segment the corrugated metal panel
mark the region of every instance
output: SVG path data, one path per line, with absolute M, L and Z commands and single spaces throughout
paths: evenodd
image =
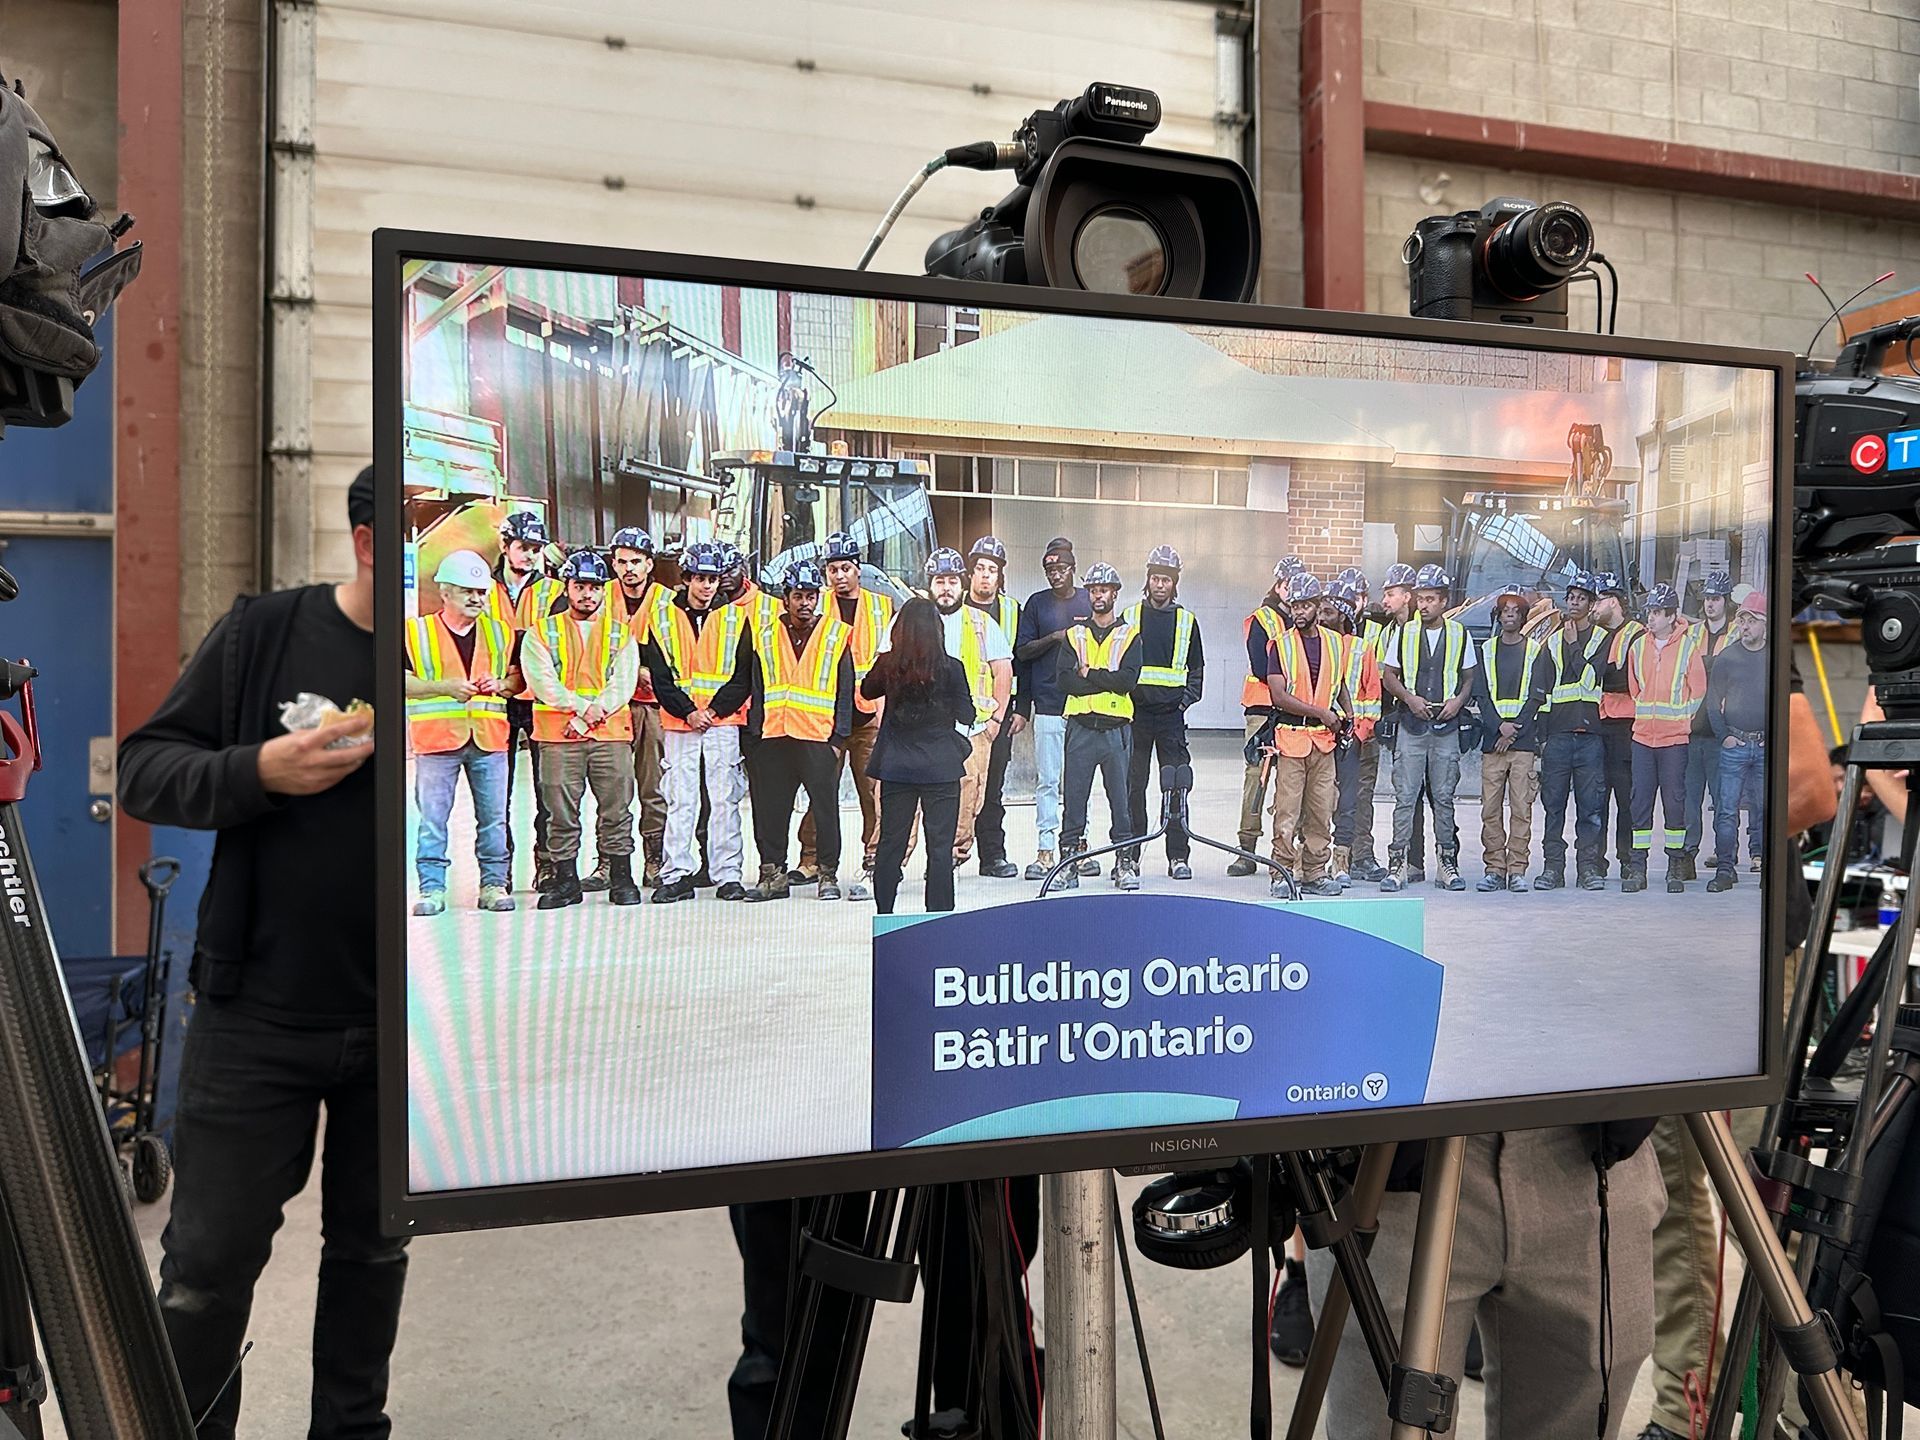
M 1214 146 L 1214 7 L 1188 0 L 975 0 L 962 8 L 937 0 L 735 0 L 723 7 L 599 0 L 527 4 L 522 0 L 322 0 L 318 7 L 313 377 L 315 564 L 321 574 L 344 575 L 351 559 L 336 522 L 345 487 L 370 449 L 369 232 L 395 226 L 849 266 L 898 190 L 929 156 L 952 144 L 1005 137 L 1026 113 L 1105 78 L 1159 91 L 1167 112 L 1156 142 L 1202 152 Z M 917 271 L 927 243 L 1002 195 L 1011 177 L 958 172 L 935 177 L 876 257 L 875 268 Z M 777 345 L 775 315 L 745 303 L 740 332 L 749 360 L 771 367 Z

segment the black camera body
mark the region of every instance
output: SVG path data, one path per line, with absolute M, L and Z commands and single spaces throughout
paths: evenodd
M 1428 217 L 1418 222 L 1402 248 L 1410 287 L 1409 310 L 1414 317 L 1567 328 L 1567 280 L 1586 265 L 1594 250 L 1594 231 L 1585 214 L 1567 202 L 1540 203 L 1512 197 L 1498 197 L 1476 210 Z

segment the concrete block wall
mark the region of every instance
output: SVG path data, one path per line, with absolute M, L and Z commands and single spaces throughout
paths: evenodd
M 1920 11 L 1905 0 L 1542 0 L 1364 0 L 1365 93 L 1374 100 L 1881 170 L 1920 172 Z
M 1299 223 L 1301 179 L 1299 103 L 1300 83 L 1299 46 L 1300 0 L 1259 0 L 1257 26 L 1257 182 L 1262 216 L 1285 217 L 1278 223 L 1264 224 L 1259 299 L 1268 304 L 1297 305 L 1303 302 L 1303 255 Z

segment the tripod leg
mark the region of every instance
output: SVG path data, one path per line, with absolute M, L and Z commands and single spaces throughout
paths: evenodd
M 1466 1144 L 1465 1138 L 1457 1136 L 1428 1141 L 1403 1329 L 1399 1370 L 1432 1373 L 1438 1369 Z M 1427 1428 L 1407 1421 L 1394 1420 L 1391 1440 L 1421 1440 Z
M 1748 1265 L 1776 1327 L 1805 1327 L 1815 1319 L 1798 1279 L 1769 1221 L 1724 1120 L 1715 1113 L 1686 1115 L 1687 1127 L 1702 1157 Z M 1803 1376 L 1817 1416 L 1829 1440 L 1865 1440 L 1849 1406 L 1838 1371 L 1829 1364 L 1828 1369 Z M 1728 1352 L 1729 1367 L 1742 1363 L 1739 1352 Z
M 1114 1248 L 1105 1171 L 1052 1174 L 1043 1178 L 1043 1240 L 1047 1358 L 1046 1433 L 1058 1440 L 1113 1440 L 1116 1432 Z
M 1316 1428 L 1351 1303 L 1343 1270 L 1333 1276 L 1321 1309 L 1290 1420 L 1286 1440 L 1312 1440 Z M 1350 1200 L 1354 1214 L 1354 1235 L 1371 1232 L 1377 1227 L 1380 1204 L 1396 1146 L 1392 1142 L 1368 1147 L 1363 1156 Z

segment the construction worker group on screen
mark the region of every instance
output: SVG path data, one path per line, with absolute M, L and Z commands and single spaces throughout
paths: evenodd
M 687 901 L 708 887 L 718 900 L 869 899 L 880 829 L 879 782 L 866 774 L 884 702 L 865 699 L 859 685 L 886 646 L 897 600 L 866 582 L 860 543 L 836 532 L 815 558 L 787 566 L 778 596 L 755 584 L 738 549 L 713 540 L 685 546 L 671 587 L 656 579 L 656 544 L 643 529 L 620 529 L 605 550 L 575 549 L 547 574 L 550 538 L 539 516 L 519 511 L 503 522 L 498 560 L 455 550 L 432 576 L 440 608 L 406 624 L 407 704 L 416 783 L 416 916 L 448 908 L 448 823 L 462 772 L 474 807 L 480 910 L 514 910 L 516 769 L 532 766 L 531 880 L 541 909 L 565 908 L 601 891 L 616 905 Z M 1273 896 L 1337 896 L 1353 887 L 1466 889 L 1454 804 L 1465 753 L 1479 752 L 1482 892 L 1605 887 L 1615 863 L 1624 893 L 1646 889 L 1652 855 L 1664 851 L 1666 890 L 1724 892 L 1739 883 L 1742 811 L 1750 872 L 1760 868 L 1769 669 L 1765 594 L 1710 573 L 1691 617 L 1672 584 L 1654 583 L 1635 604 L 1620 575 L 1571 571 L 1493 596 L 1491 634 L 1473 633 L 1450 612 L 1451 579 L 1440 566 L 1390 565 L 1375 603 L 1367 576 L 1352 566 L 1324 581 L 1287 556 L 1213 672 L 1240 675 L 1245 740 L 1237 839 L 1241 851 L 1226 874 L 1266 878 Z M 1041 563 L 1047 584 L 1022 603 L 1006 592 L 1007 550 L 986 536 L 966 556 L 941 548 L 926 561 L 927 587 L 975 701 L 953 855 L 988 876 L 1074 887 L 1103 870 L 1086 852 L 1095 774 L 1105 791 L 1115 887 L 1141 888 L 1141 846 L 1122 843 L 1160 828 L 1161 805 L 1147 803 L 1151 768 L 1190 764 L 1186 714 L 1204 693 L 1206 636 L 1178 596 L 1181 556 L 1164 544 L 1146 556 L 1137 592 L 1111 560 L 1080 562 L 1065 536 L 1050 541 Z M 1013 737 L 1033 731 L 1036 853 L 1022 870 L 1008 854 L 1003 791 Z M 860 806 L 860 845 L 843 870 L 839 783 L 850 765 Z M 1191 842 L 1175 817 L 1163 837 L 1170 880 L 1193 879 Z M 748 885 L 741 801 L 751 816 L 758 877 Z M 1390 827 L 1374 801 L 1386 766 L 1393 798 Z M 583 813 L 592 794 L 593 864 L 584 864 Z

